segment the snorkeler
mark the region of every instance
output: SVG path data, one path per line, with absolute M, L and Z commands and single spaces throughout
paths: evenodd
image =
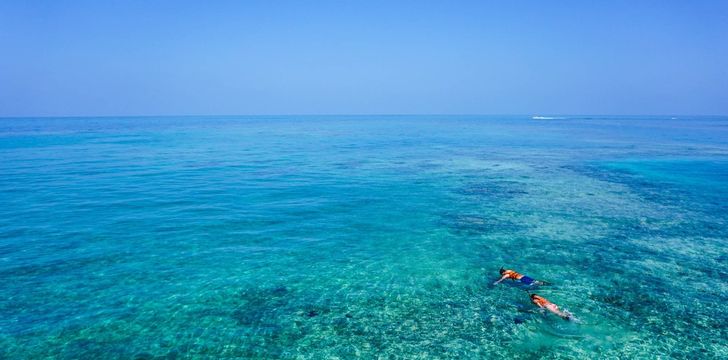
M 543 285 L 547 283 L 543 281 L 539 281 L 527 276 L 523 275 L 512 270 L 508 270 L 503 268 L 500 269 L 501 278 L 497 281 L 492 284 L 496 285 L 506 279 L 510 279 L 512 280 L 519 281 L 524 284 L 529 285 Z
M 565 320 L 570 320 L 574 319 L 573 315 L 566 311 L 561 311 L 557 305 L 540 296 L 535 294 L 531 294 L 530 297 L 532 302 L 540 308 L 545 309 L 557 315 Z

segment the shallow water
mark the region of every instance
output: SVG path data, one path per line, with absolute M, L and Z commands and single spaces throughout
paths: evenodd
M 538 120 L 524 117 L 432 116 L 288 116 L 276 117 L 84 118 L 0 119 L 0 358 L 351 358 L 357 356 L 368 358 L 727 358 L 728 288 L 728 118 L 578 117 Z M 513 284 L 491 285 L 502 265 L 554 284 L 527 290 Z M 569 322 L 534 310 L 524 290 L 536 292 L 574 313 L 580 322 Z

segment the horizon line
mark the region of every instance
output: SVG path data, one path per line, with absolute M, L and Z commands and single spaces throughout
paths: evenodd
M 21 119 L 66 118 L 153 118 L 176 117 L 253 117 L 257 116 L 262 117 L 297 116 L 324 116 L 328 117 L 333 116 L 512 116 L 517 117 L 521 116 L 536 117 L 626 117 L 633 116 L 656 117 L 728 117 L 728 114 L 602 114 L 534 113 L 529 114 L 503 113 L 347 113 L 283 113 L 279 114 L 267 113 L 259 114 L 190 114 L 182 115 L 178 114 L 152 115 L 45 115 L 28 115 L 12 116 L 0 115 L 0 119 Z

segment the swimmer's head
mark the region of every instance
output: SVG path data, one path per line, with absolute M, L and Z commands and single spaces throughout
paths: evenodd
M 505 273 L 506 271 L 502 266 L 499 271 L 501 275 Z

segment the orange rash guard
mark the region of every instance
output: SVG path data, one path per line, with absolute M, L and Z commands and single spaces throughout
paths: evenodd
M 560 313 L 561 313 L 559 307 L 555 304 L 540 296 L 536 295 L 534 295 L 531 299 L 532 302 L 540 307 L 545 308 L 553 312 Z
M 519 280 L 524 276 L 525 275 L 523 275 L 512 270 L 505 270 L 503 274 L 501 275 L 506 276 L 507 276 L 508 279 Z
M 534 295 L 531 299 L 532 302 L 537 305 L 541 307 L 545 307 L 549 305 L 555 305 L 546 299 L 540 296 L 536 295 Z

